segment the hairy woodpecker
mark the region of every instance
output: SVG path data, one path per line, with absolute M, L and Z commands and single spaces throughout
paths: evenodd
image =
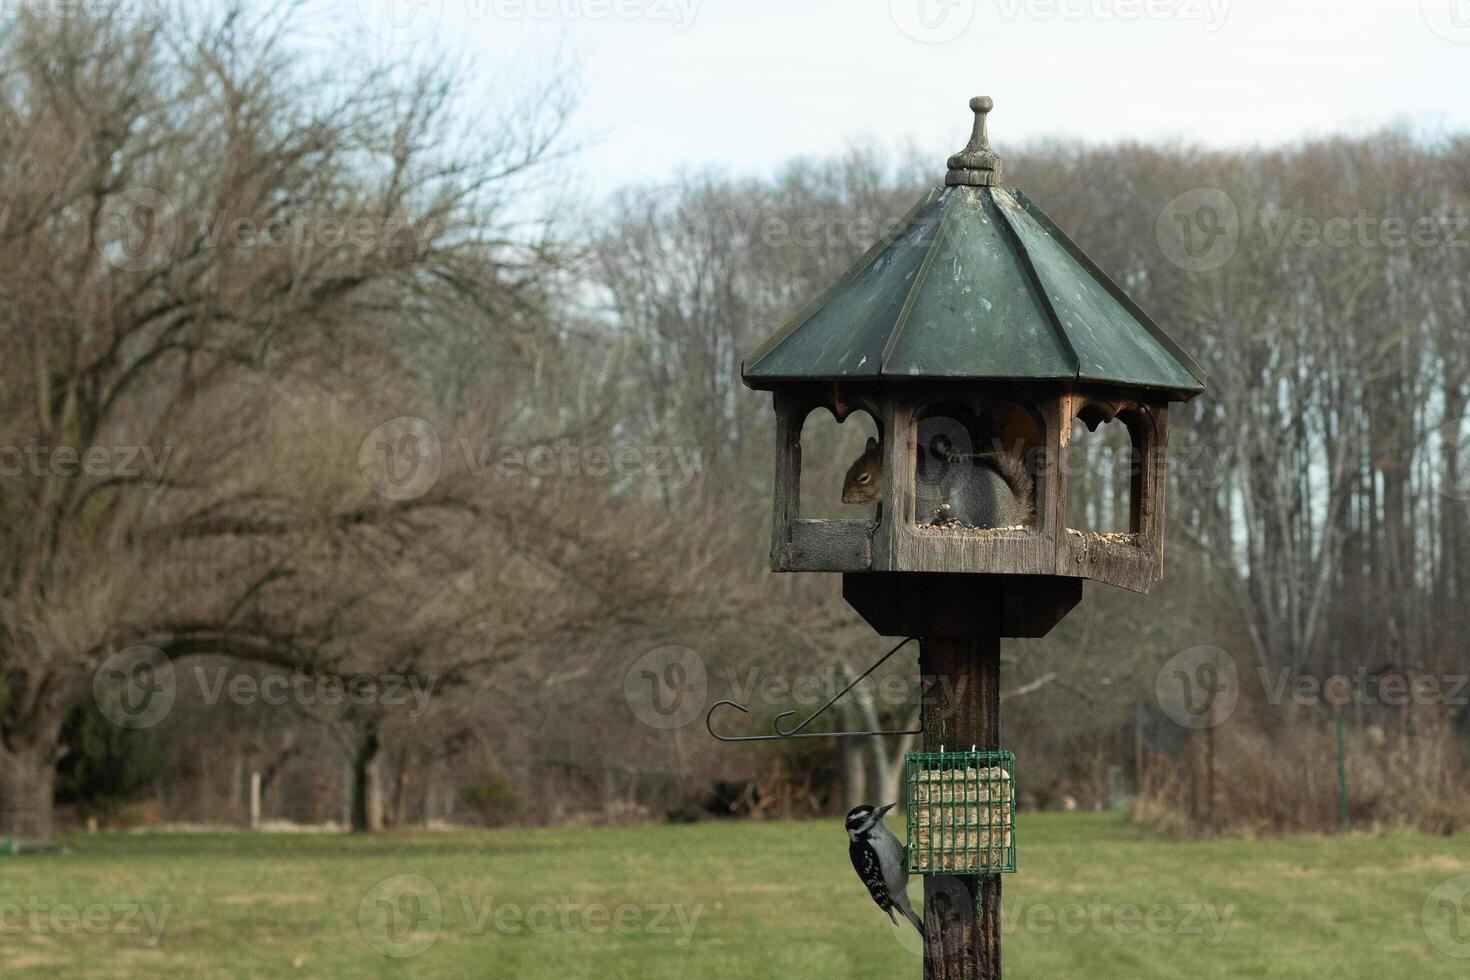
M 845 825 L 850 841 L 849 853 L 854 868 L 877 904 L 895 924 L 894 909 L 901 911 L 922 935 L 924 931 L 922 921 L 914 911 L 906 892 L 908 877 L 905 846 L 882 824 L 883 816 L 897 804 L 890 804 L 877 808 L 867 804 L 854 807 L 845 817 Z

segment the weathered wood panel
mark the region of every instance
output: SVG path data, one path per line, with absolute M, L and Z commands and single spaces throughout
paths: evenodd
M 775 456 L 775 471 L 773 489 L 773 521 L 771 555 L 772 570 L 782 571 L 786 570 L 793 523 L 799 515 L 801 458 L 800 434 L 806 413 L 806 402 L 798 393 L 785 389 L 774 392 L 773 405 L 776 417 Z
M 875 527 L 871 522 L 804 519 L 797 519 L 791 527 L 791 537 L 782 571 L 832 571 L 847 572 L 866 571 L 872 567 L 872 535 Z
M 916 414 L 911 400 L 890 395 L 882 402 L 884 468 L 882 494 L 882 516 L 874 541 L 873 559 L 875 568 L 894 568 L 895 559 L 902 554 L 904 537 L 913 520 L 916 493 L 917 433 Z

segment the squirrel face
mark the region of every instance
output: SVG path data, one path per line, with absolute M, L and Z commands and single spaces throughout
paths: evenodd
M 865 504 L 874 502 L 880 498 L 883 467 L 879 444 L 876 439 L 870 437 L 867 442 L 865 451 L 849 468 L 845 477 L 841 499 L 844 504 Z

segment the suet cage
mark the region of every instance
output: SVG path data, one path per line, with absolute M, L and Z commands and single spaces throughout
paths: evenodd
M 908 868 L 911 873 L 985 875 L 1016 872 L 1015 819 L 1016 784 L 1014 755 L 1007 751 L 909 753 L 906 757 L 906 801 L 908 816 Z

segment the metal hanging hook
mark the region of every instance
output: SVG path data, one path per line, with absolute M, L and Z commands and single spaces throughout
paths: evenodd
M 886 653 L 833 697 L 793 728 L 786 730 L 781 727 L 781 720 L 798 713 L 793 709 L 777 714 L 772 724 L 775 735 L 731 736 L 721 735 L 713 728 L 713 716 L 717 709 L 727 705 L 747 714 L 751 713 L 747 707 L 729 699 L 719 701 L 712 705 L 706 715 L 706 727 L 715 739 L 726 742 L 743 742 L 803 738 L 830 738 L 856 736 L 911 735 L 922 734 L 922 728 L 900 731 L 861 731 L 808 733 L 803 731 L 809 724 L 855 687 L 864 679 L 906 645 L 914 641 L 917 637 L 908 637 Z

